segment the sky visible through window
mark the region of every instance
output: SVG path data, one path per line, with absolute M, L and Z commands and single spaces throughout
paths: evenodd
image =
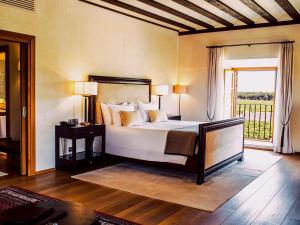
M 237 88 L 238 86 L 238 92 L 274 92 L 275 88 L 276 76 L 276 72 L 274 71 L 239 71 L 238 74 L 238 83 Z

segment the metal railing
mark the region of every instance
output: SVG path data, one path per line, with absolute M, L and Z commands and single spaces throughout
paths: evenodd
M 257 140 L 267 141 L 272 142 L 273 136 L 273 125 L 274 107 L 273 105 L 261 104 L 252 104 L 238 103 L 237 106 L 236 113 L 239 117 L 243 116 L 245 120 L 244 137 L 248 139 Z

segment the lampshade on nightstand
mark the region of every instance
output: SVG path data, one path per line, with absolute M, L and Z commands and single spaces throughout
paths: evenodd
M 187 92 L 187 86 L 181 85 L 177 85 L 179 84 L 173 86 L 173 92 L 176 94 L 186 94 Z
M 88 124 L 88 100 L 90 96 L 94 96 L 97 95 L 98 89 L 98 84 L 97 82 L 81 81 L 79 82 L 75 82 L 74 87 L 74 94 L 77 95 L 82 95 L 84 98 L 84 122 L 81 124 Z
M 88 96 L 97 95 L 98 82 L 89 82 L 85 81 L 81 82 L 81 81 L 79 82 L 75 82 L 75 88 L 74 90 L 76 95 Z
M 176 84 L 178 85 L 174 85 L 173 88 L 173 93 L 178 94 L 179 96 L 179 106 L 178 104 L 179 108 L 178 106 L 179 115 L 181 115 L 180 109 L 181 107 L 180 108 L 181 100 L 181 96 L 182 94 L 186 94 L 187 92 L 187 86 Z
M 161 96 L 164 96 L 169 95 L 169 86 L 167 85 L 157 85 L 153 86 L 152 90 L 152 94 L 155 95 L 157 95 L 159 98 L 159 110 L 161 107 Z

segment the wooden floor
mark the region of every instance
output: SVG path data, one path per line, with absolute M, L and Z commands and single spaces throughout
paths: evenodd
M 68 173 L 57 171 L 31 177 L 21 177 L 17 175 L 11 175 L 0 178 L 0 187 L 10 185 L 14 185 L 45 194 L 56 198 L 74 202 L 78 202 L 83 204 L 90 208 L 143 224 L 158 224 L 165 225 L 170 224 L 175 225 L 180 224 L 215 225 L 219 224 L 234 225 L 252 224 L 257 225 L 273 225 L 277 224 L 292 225 L 300 224 L 300 155 L 295 156 L 285 156 L 277 163 L 270 168 L 262 175 L 221 207 L 211 214 L 207 212 L 170 203 L 141 196 L 93 184 L 72 179 Z M 6 168 L 0 159 L 0 168 Z

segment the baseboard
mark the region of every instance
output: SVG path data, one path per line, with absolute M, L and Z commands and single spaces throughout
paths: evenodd
M 53 168 L 48 169 L 39 171 L 36 171 L 35 174 L 36 175 L 44 174 L 49 172 L 53 172 L 57 169 Z

